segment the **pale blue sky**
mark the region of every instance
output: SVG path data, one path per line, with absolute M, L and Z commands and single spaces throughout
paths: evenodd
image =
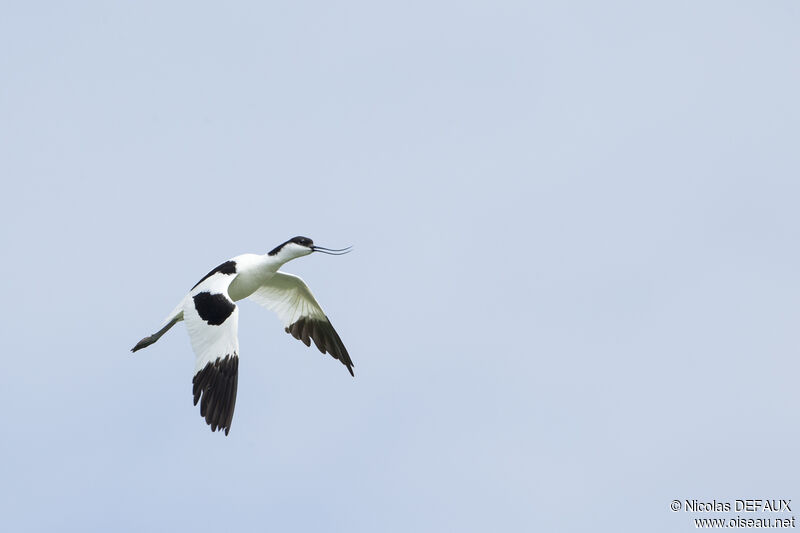
M 800 9 L 795 2 L 298 2 L 5 2 L 0 19 L 0 166 L 5 202 L 0 217 L 4 253 L 0 398 L 6 415 L 0 435 L 0 528 L 4 531 L 348 531 L 689 531 L 693 515 L 668 511 L 671 499 L 793 498 L 798 501 L 800 305 L 800 149 Z M 305 278 L 335 324 L 355 361 L 355 379 L 337 362 L 289 338 L 271 313 L 249 302 L 241 303 L 239 396 L 230 437 L 211 433 L 191 403 L 193 356 L 183 325 L 135 356 L 127 350 L 156 326 L 203 273 L 235 254 L 267 251 L 293 235 L 307 235 L 326 247 L 356 246 L 344 257 L 310 256 L 285 268 Z

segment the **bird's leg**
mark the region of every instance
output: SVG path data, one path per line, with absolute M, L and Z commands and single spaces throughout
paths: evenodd
M 140 340 L 130 351 L 135 352 L 148 346 L 155 343 L 162 336 L 173 326 L 179 321 L 179 317 L 176 316 L 162 328 L 160 330 L 153 334 Z

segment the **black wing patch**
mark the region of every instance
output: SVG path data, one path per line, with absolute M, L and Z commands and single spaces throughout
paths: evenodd
M 196 284 L 192 288 L 192 290 L 198 286 L 201 283 L 216 273 L 220 273 L 228 275 L 236 274 L 237 270 L 237 266 L 235 261 L 226 261 L 212 270 L 207 274 Z
M 205 367 L 196 374 L 193 379 L 193 390 L 194 406 L 200 401 L 200 413 L 205 419 L 212 431 L 224 430 L 227 436 L 230 429 L 236 401 L 238 381 L 238 355 L 234 353 L 216 361 L 207 363 Z
M 303 317 L 292 324 L 285 328 L 286 332 L 291 334 L 295 338 L 302 341 L 306 346 L 310 346 L 311 339 L 322 354 L 327 353 L 344 364 L 352 376 L 354 376 L 353 367 L 354 365 L 342 341 L 327 317 L 323 320 Z
M 210 325 L 221 325 L 229 317 L 236 307 L 226 296 L 220 293 L 213 294 L 204 290 L 193 297 L 195 307 L 200 317 Z

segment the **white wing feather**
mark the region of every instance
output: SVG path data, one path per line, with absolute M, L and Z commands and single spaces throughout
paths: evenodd
M 325 314 L 304 281 L 297 276 L 279 271 L 269 279 L 267 283 L 259 287 L 250 297 L 254 301 L 276 313 L 285 327 L 295 323 L 300 317 L 308 317 L 318 319 L 325 319 Z
M 305 282 L 299 277 L 278 271 L 253 293 L 249 298 L 275 312 L 283 323 L 286 331 L 309 347 L 312 339 L 320 352 L 329 354 L 346 366 L 351 375 L 353 375 L 353 363 L 344 344 Z
M 192 290 L 184 301 L 183 314 L 192 347 L 196 355 L 195 373 L 202 370 L 209 362 L 213 363 L 218 358 L 223 358 L 227 355 L 231 356 L 238 355 L 239 351 L 238 340 L 238 307 L 228 297 L 227 290 L 234 276 L 217 273 L 202 282 Z M 194 297 L 202 292 L 223 295 L 234 308 L 231 314 L 219 325 L 211 325 L 201 318 L 195 304 Z

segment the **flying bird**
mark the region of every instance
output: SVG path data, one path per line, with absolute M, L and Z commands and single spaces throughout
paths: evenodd
M 156 342 L 178 322 L 185 321 L 191 344 L 196 356 L 195 373 L 192 381 L 194 406 L 200 401 L 200 413 L 213 431 L 224 429 L 226 436 L 230 430 L 237 394 L 239 348 L 238 343 L 238 306 L 234 303 L 247 297 L 275 312 L 284 325 L 285 331 L 308 346 L 313 341 L 322 354 L 327 353 L 344 364 L 352 377 L 354 365 L 341 339 L 302 278 L 278 270 L 285 262 L 316 252 L 342 256 L 352 248 L 332 249 L 316 246 L 311 239 L 300 236 L 288 240 L 264 255 L 252 254 L 239 255 L 213 269 L 194 286 L 167 318 L 163 327 L 155 333 L 139 341 L 130 351 L 135 352 Z

